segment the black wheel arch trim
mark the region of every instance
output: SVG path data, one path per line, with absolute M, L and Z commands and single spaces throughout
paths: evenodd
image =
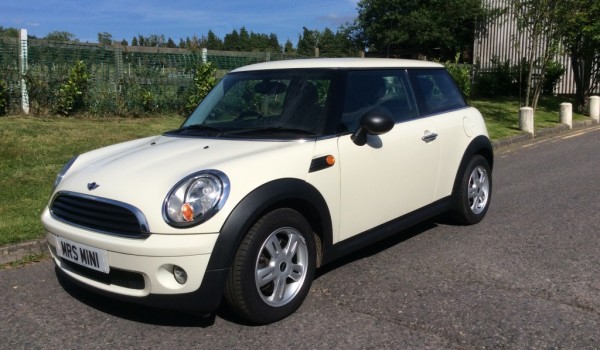
M 305 216 L 315 231 L 321 238 L 325 246 L 331 245 L 332 239 L 332 226 L 330 212 L 325 200 L 316 188 L 303 180 L 291 178 L 285 178 L 272 181 L 264 184 L 251 192 L 239 202 L 229 215 L 221 230 L 214 247 L 200 288 L 187 299 L 187 304 L 191 306 L 196 304 L 204 311 L 210 311 L 216 309 L 221 301 L 226 281 L 235 255 L 244 236 L 255 222 L 272 209 L 280 207 L 287 207 L 298 211 Z M 191 301 L 199 296 L 203 299 L 201 303 Z
M 464 153 L 459 166 L 456 173 L 452 193 L 454 195 L 458 194 L 458 189 L 460 185 L 460 181 L 462 177 L 462 174 L 465 170 L 469 162 L 474 155 L 479 154 L 483 156 L 487 160 L 491 168 L 493 171 L 494 161 L 493 147 L 489 138 L 483 135 L 480 135 L 471 141 Z
M 330 211 L 324 198 L 315 187 L 303 180 L 292 178 L 285 178 L 271 181 L 262 185 L 251 192 L 237 204 L 223 225 L 212 253 L 208 266 L 208 270 L 223 269 L 228 269 L 243 237 L 258 219 L 274 208 L 283 207 L 294 209 L 303 214 L 323 241 L 324 245 L 331 244 L 332 236 L 332 227 Z

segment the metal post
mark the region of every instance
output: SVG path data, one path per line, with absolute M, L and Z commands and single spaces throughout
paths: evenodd
M 22 110 L 24 114 L 29 114 L 30 109 L 28 93 L 26 85 L 27 61 L 28 57 L 28 53 L 27 30 L 22 28 L 20 31 L 20 72 L 21 78 L 20 82 L 21 86 Z

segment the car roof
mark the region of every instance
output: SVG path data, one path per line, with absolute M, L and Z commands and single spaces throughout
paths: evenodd
M 444 68 L 441 64 L 428 61 L 401 59 L 377 58 L 314 58 L 310 59 L 300 59 L 273 61 L 254 64 L 249 65 L 238 68 L 231 72 L 234 72 L 280 69 L 297 69 L 320 68 Z

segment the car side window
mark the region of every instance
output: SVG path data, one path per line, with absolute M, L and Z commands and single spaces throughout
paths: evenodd
M 345 93 L 344 107 L 342 117 L 342 123 L 346 130 L 353 131 L 357 128 L 361 117 L 367 113 L 373 111 L 377 111 L 390 114 L 396 122 L 400 122 L 414 118 L 418 116 L 418 110 L 404 70 L 374 70 L 354 71 L 348 72 Z
M 446 111 L 461 108 L 467 106 L 456 85 L 448 72 L 442 69 L 436 70 L 410 70 L 409 74 L 421 113 L 424 115 L 440 113 Z

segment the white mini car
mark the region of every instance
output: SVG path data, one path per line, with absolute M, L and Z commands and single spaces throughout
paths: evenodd
M 73 158 L 58 175 L 48 206 L 41 217 L 48 243 L 59 274 L 97 292 L 163 307 L 210 312 L 218 307 L 223 296 L 232 310 L 250 322 L 261 324 L 273 322 L 288 316 L 300 306 L 309 291 L 316 267 L 441 213 L 450 211 L 460 223 L 473 224 L 483 219 L 491 202 L 493 151 L 481 113 L 468 106 L 444 66 L 420 60 L 358 59 L 315 59 L 268 62 L 239 68 L 226 75 L 178 129 L 160 135 L 106 147 Z

